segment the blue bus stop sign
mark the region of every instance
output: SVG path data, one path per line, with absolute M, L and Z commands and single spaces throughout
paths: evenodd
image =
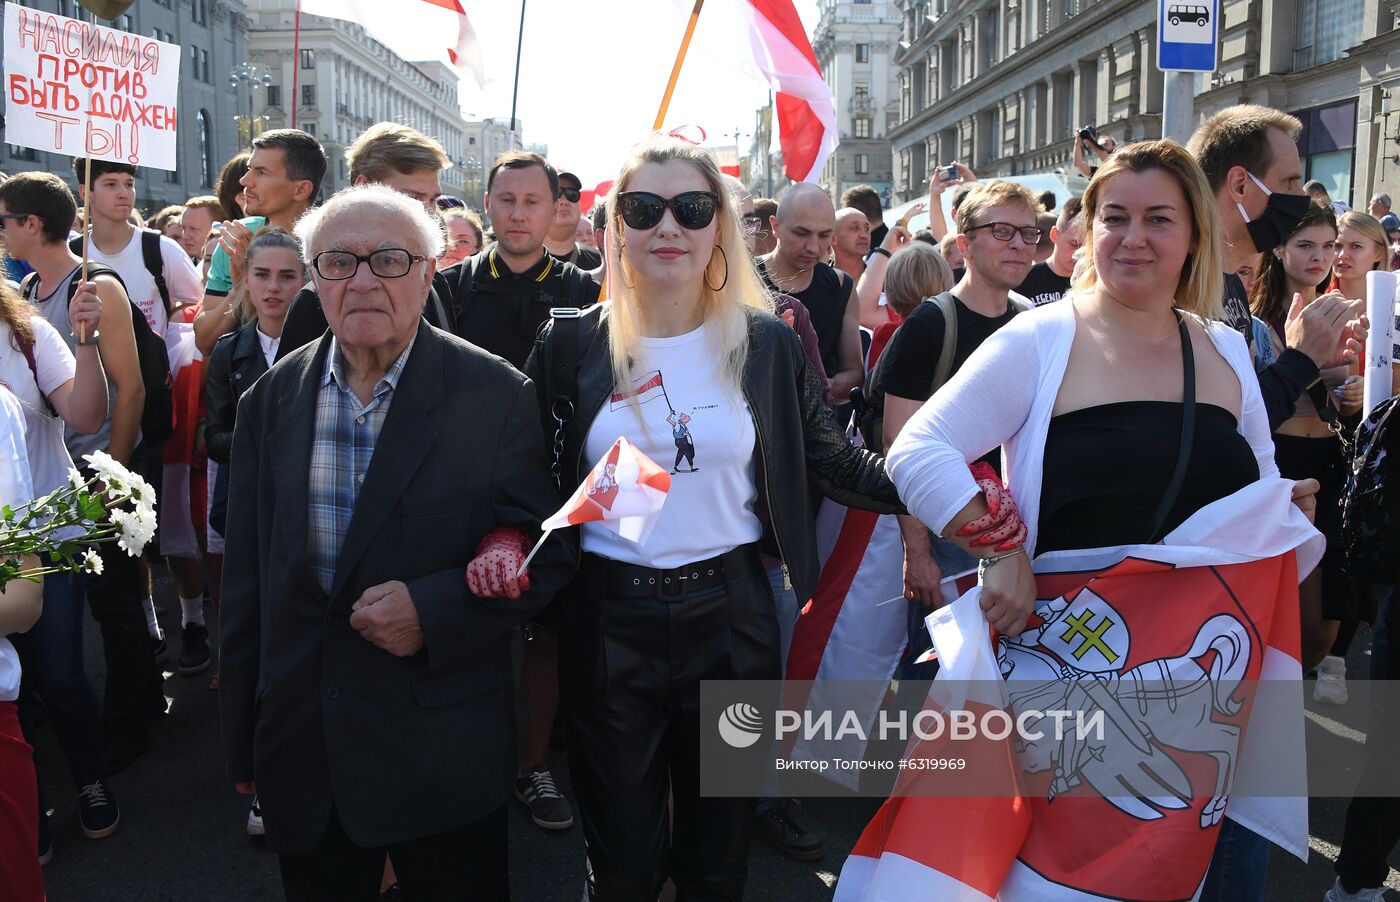
M 1214 72 L 1217 66 L 1219 0 L 1158 0 L 1158 68 L 1163 71 L 1191 71 Z

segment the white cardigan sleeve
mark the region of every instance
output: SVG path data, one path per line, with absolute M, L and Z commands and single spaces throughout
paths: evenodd
M 1232 328 L 1212 321 L 1206 325 L 1208 334 L 1220 352 L 1232 366 L 1241 386 L 1241 414 L 1238 430 L 1249 444 L 1255 456 L 1261 479 L 1279 476 L 1279 472 L 1274 456 L 1274 444 L 1257 376 L 1249 350 L 1242 336 Z
M 1017 434 L 1030 415 L 1040 380 L 1040 351 L 1032 323 L 1038 318 L 1024 313 L 986 339 L 947 383 L 915 413 L 888 450 L 886 468 L 909 512 L 940 535 L 954 517 L 979 492 L 967 466 Z

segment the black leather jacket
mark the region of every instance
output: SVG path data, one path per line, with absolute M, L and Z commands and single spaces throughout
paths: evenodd
M 256 319 L 219 338 L 206 364 L 205 446 L 208 457 L 222 464 L 228 464 L 234 429 L 237 404 L 241 396 L 268 369 L 258 337 Z
M 843 505 L 883 513 L 905 513 L 880 457 L 852 446 L 824 401 L 825 393 L 793 330 L 772 314 L 750 312 L 750 345 L 741 388 L 754 420 L 759 455 L 757 512 L 764 526 L 763 551 L 784 561 L 800 599 L 810 598 L 819 577 L 811 486 Z M 579 321 L 579 339 L 576 413 L 566 426 L 561 460 L 563 495 L 570 495 L 594 463 L 582 459 L 586 436 L 598 412 L 615 390 L 607 341 L 608 306 L 604 304 L 587 310 Z M 525 367 L 539 394 L 546 437 L 555 436 L 551 397 L 559 390 L 550 384 L 554 331 L 552 321 L 543 330 Z

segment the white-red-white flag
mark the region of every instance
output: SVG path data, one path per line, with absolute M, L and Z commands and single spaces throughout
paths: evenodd
M 600 522 L 623 538 L 637 544 L 644 544 L 657 522 L 671 485 L 671 475 L 640 451 L 624 437 L 619 437 L 560 510 L 542 523 L 545 531 L 591 522 Z
M 460 72 L 471 73 L 479 85 L 485 81 L 481 47 L 461 0 L 403 0 L 394 4 L 383 0 L 298 0 L 300 12 L 353 22 L 365 28 L 372 37 L 394 46 L 397 52 L 445 58 Z M 456 41 L 448 48 L 441 45 L 443 35 L 456 34 Z M 402 35 L 417 35 L 408 48 L 397 37 Z M 392 42 L 384 39 L 391 34 L 397 36 Z

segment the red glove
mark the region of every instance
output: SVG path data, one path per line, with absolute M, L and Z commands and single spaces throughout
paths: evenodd
M 484 537 L 476 550 L 475 556 L 466 567 L 465 578 L 470 591 L 478 597 L 487 598 L 507 597 L 517 600 L 529 587 L 528 571 L 517 579 L 516 574 L 528 553 L 530 544 L 523 531 L 513 527 L 497 527 Z
M 969 467 L 986 500 L 989 512 L 984 516 L 969 522 L 957 531 L 957 535 L 964 538 L 973 537 L 969 544 L 973 547 L 995 546 L 994 550 L 998 552 L 1008 551 L 1024 543 L 1027 532 L 1013 498 L 993 469 L 984 461 L 979 461 Z

